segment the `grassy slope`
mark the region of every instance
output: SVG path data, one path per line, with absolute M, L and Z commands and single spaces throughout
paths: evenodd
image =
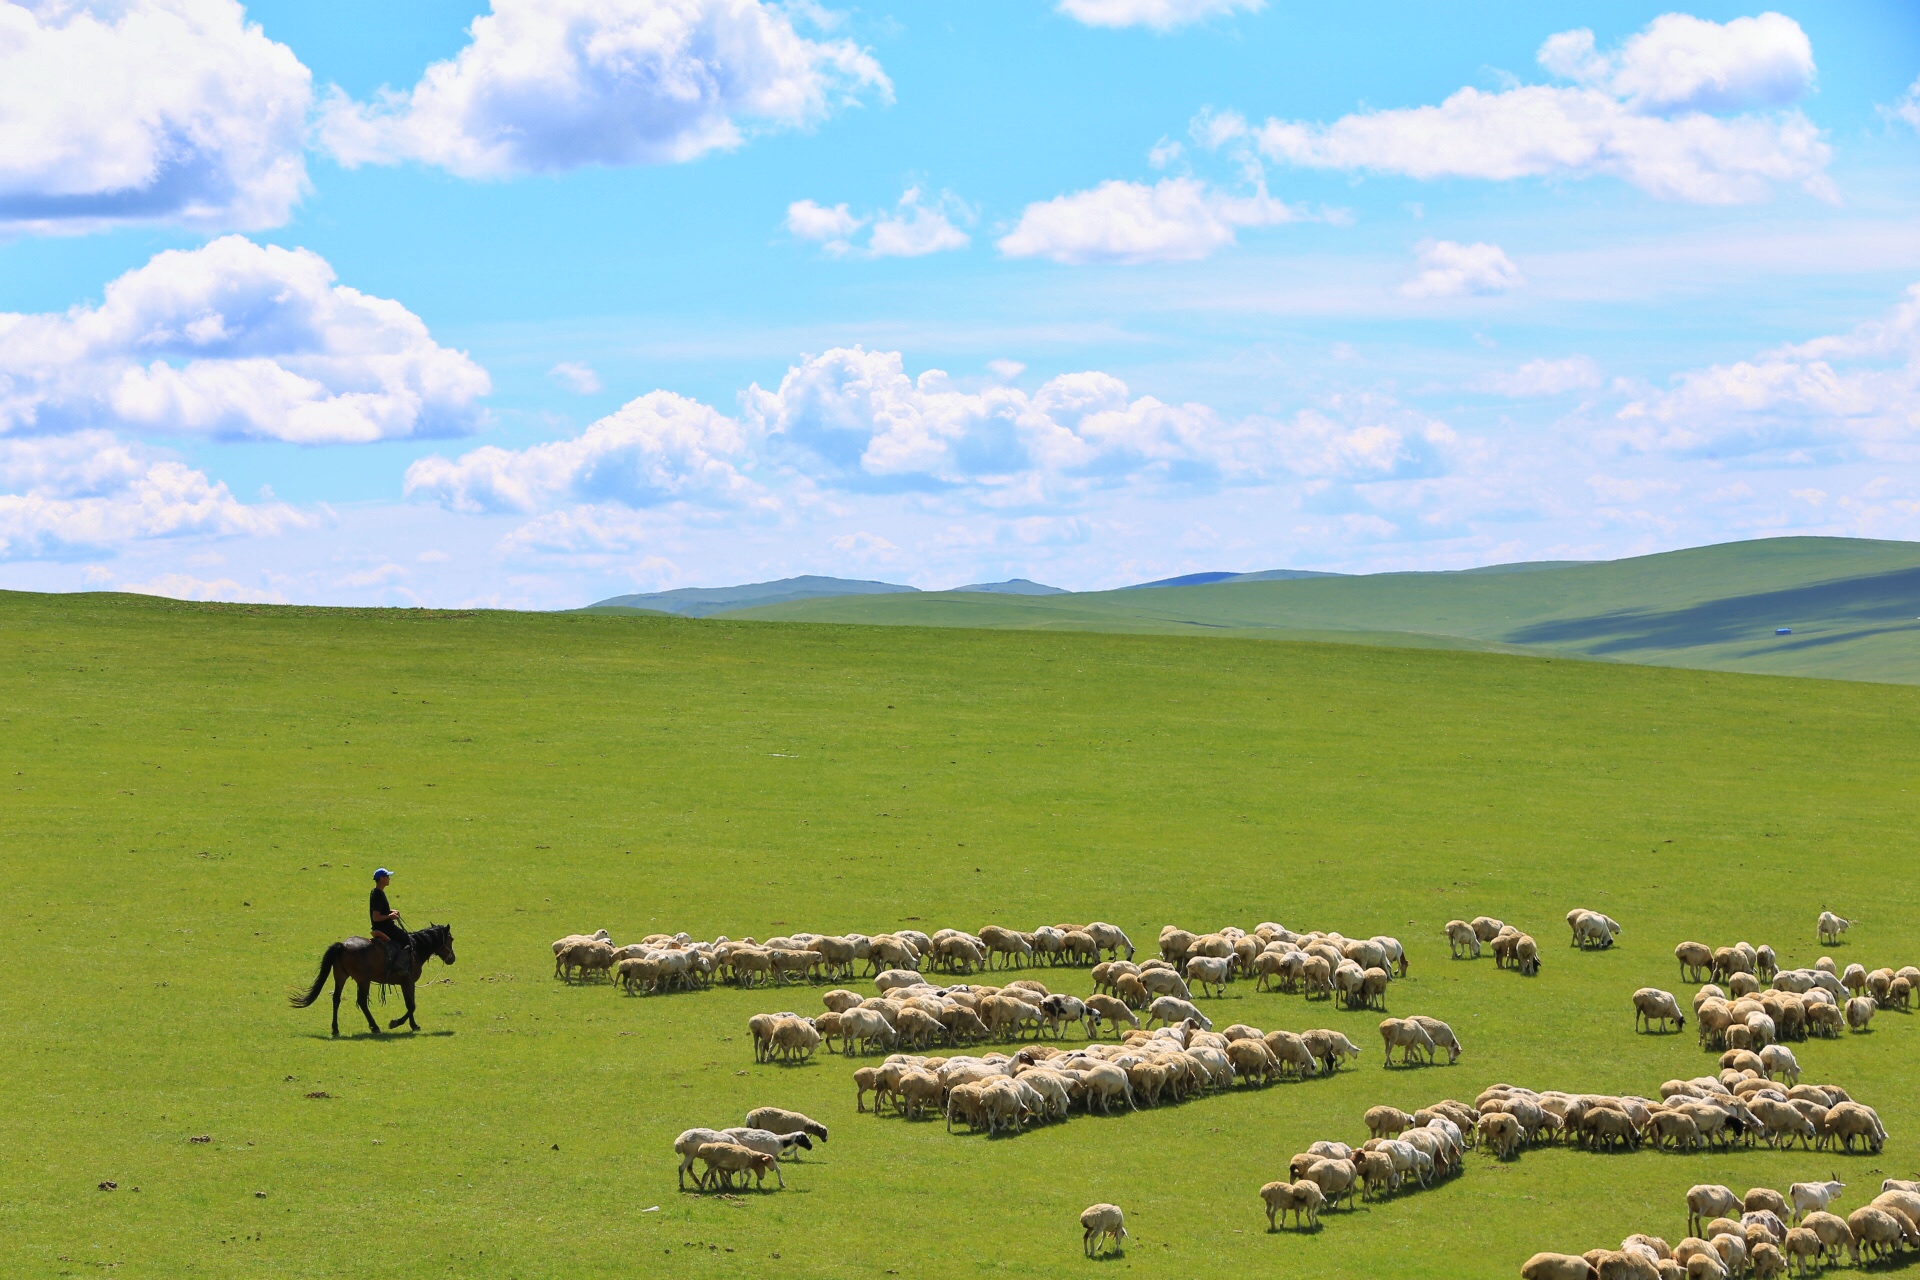
M 1781 1185 L 1837 1168 L 1857 1186 L 1920 1173 L 1910 1019 L 1883 1013 L 1873 1034 L 1800 1048 L 1810 1079 L 1835 1079 L 1878 1106 L 1895 1138 L 1881 1159 L 1776 1153 L 1608 1158 L 1547 1149 L 1500 1167 L 1480 1155 L 1447 1187 L 1329 1218 L 1320 1235 L 1267 1237 L 1254 1190 L 1312 1138 L 1358 1138 L 1365 1106 L 1471 1096 L 1491 1081 L 1639 1092 L 1710 1066 L 1690 1037 L 1633 1036 L 1625 994 L 1645 983 L 1673 986 L 1672 943 L 1750 938 L 1808 963 L 1821 904 L 1862 917 L 1840 959 L 1900 965 L 1920 956 L 1909 846 L 1917 810 L 1911 741 L 1920 690 L 1464 653 L 1091 635 L 753 625 L 628 617 L 325 611 L 0 595 L 0 755 L 6 931 L 0 1029 L 11 1103 L 0 1115 L 0 1221 L 14 1274 L 359 1276 L 385 1254 L 416 1272 L 465 1276 L 1050 1275 L 1078 1265 L 1077 1210 L 1098 1198 L 1126 1205 L 1136 1240 L 1116 1272 L 1506 1276 L 1536 1247 L 1579 1249 L 1643 1228 L 1681 1235 L 1681 1190 L 1696 1181 Z M 568 930 L 730 932 L 1043 922 L 1089 915 L 1151 938 L 1160 924 L 1286 923 L 1401 935 L 1414 963 L 1391 1008 L 1450 1018 L 1469 1046 L 1458 1068 L 1382 1072 L 1372 1016 L 1234 986 L 1215 1022 L 1346 1027 L 1369 1051 L 1359 1071 L 991 1142 L 853 1114 L 846 1061 L 754 1068 L 742 1024 L 751 1011 L 814 1006 L 814 994 L 718 991 L 640 1000 L 553 983 L 546 942 Z M 284 1007 L 327 941 L 361 928 L 369 868 L 396 866 L 395 900 L 414 923 L 453 921 L 461 959 L 424 991 L 423 1036 L 329 1041 L 325 1012 Z M 737 1203 L 674 1194 L 669 1141 L 684 1125 L 729 1123 L 767 1101 L 802 1108 L 833 1125 L 833 1141 L 790 1172 L 790 1191 Z M 1439 924 L 1483 910 L 1537 931 L 1548 961 L 1537 981 L 1446 959 Z M 1604 908 L 1627 928 L 1617 951 L 1581 956 L 1563 947 L 1562 913 L 1578 903 Z
M 1396 574 L 1082 594 L 1013 602 L 950 593 L 809 601 L 730 613 L 734 618 L 1232 635 L 1471 648 L 1524 648 L 1656 664 L 1918 683 L 1920 674 L 1920 544 L 1825 538 L 1783 538 L 1730 544 L 1612 562 L 1570 565 L 1524 573 Z M 1794 628 L 1791 639 L 1773 636 L 1782 624 Z

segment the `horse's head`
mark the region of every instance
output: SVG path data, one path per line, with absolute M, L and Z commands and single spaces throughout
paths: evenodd
M 453 938 L 450 926 L 430 924 L 428 930 L 423 931 L 430 936 L 431 952 L 446 964 L 451 965 L 455 963 L 455 955 L 453 945 Z

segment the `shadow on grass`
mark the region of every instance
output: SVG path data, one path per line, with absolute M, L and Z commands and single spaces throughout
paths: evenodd
M 336 1038 L 326 1031 L 309 1033 L 302 1038 L 329 1041 L 364 1043 L 399 1043 L 416 1039 L 453 1037 L 458 1033 L 452 1029 L 423 1030 L 418 1031 L 388 1030 L 377 1034 L 365 1030 L 343 1033 Z

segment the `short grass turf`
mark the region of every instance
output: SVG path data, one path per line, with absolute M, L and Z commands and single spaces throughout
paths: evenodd
M 1913 854 L 1917 689 L 1453 652 L 1127 636 L 751 624 L 632 617 L 334 611 L 186 605 L 125 597 L 0 595 L 0 858 L 4 863 L 0 1229 L 7 1275 L 234 1276 L 1058 1275 L 1081 1267 L 1078 1210 L 1099 1199 L 1124 1205 L 1133 1237 L 1102 1273 L 1510 1277 L 1535 1249 L 1583 1250 L 1640 1230 L 1683 1235 L 1683 1188 L 1700 1181 L 1777 1186 L 1838 1171 L 1857 1207 L 1885 1175 L 1920 1176 L 1911 1015 L 1882 1013 L 1870 1034 L 1796 1046 L 1810 1081 L 1835 1080 L 1878 1108 L 1893 1136 L 1881 1157 L 1757 1151 L 1689 1156 L 1540 1149 L 1504 1166 L 1479 1153 L 1445 1186 L 1325 1216 L 1320 1232 L 1268 1235 L 1256 1191 L 1314 1138 L 1362 1139 L 1365 1107 L 1471 1097 L 1490 1082 L 1642 1093 L 1713 1066 L 1692 1037 L 1634 1035 L 1627 994 L 1645 983 L 1676 989 L 1675 942 L 1771 942 L 1789 963 L 1811 963 L 1822 905 L 1859 919 L 1837 960 L 1899 965 L 1920 959 Z M 1345 1028 L 1367 1055 L 1337 1076 L 992 1139 L 854 1113 L 849 1060 L 755 1067 L 743 1023 L 755 1011 L 818 1008 L 817 989 L 632 997 L 552 980 L 549 940 L 572 929 L 730 935 L 1107 918 L 1150 945 L 1161 924 L 1318 927 L 1404 938 L 1413 963 L 1389 1009 L 1448 1018 L 1467 1044 L 1459 1066 L 1384 1071 L 1373 1015 L 1235 986 L 1207 1007 L 1217 1025 Z M 385 863 L 410 923 L 452 922 L 459 963 L 431 968 L 418 1034 L 370 1038 L 349 1006 L 332 1041 L 325 1008 L 288 1009 L 329 941 L 362 929 L 371 867 Z M 787 1169 L 788 1190 L 729 1199 L 676 1192 L 671 1138 L 771 1102 L 812 1113 L 832 1139 Z M 1547 961 L 1537 980 L 1447 958 L 1440 925 L 1484 911 L 1537 933 Z M 1626 928 L 1612 952 L 1570 951 L 1562 915 L 1577 904 L 1604 909 Z M 1043 972 L 1056 989 L 1085 992 L 1084 972 Z

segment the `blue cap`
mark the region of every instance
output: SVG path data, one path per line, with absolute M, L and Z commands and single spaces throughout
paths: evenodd
M 387 869 L 383 867 L 375 870 L 373 874 L 375 879 L 383 877 L 391 878 L 392 873 Z

